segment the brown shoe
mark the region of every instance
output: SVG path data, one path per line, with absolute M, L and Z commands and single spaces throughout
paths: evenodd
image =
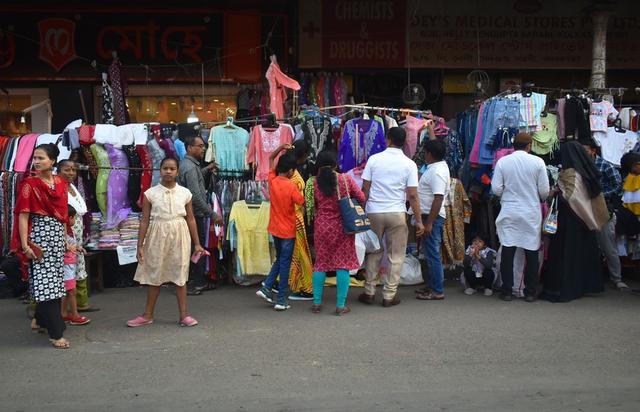
M 382 306 L 387 308 L 390 307 L 400 304 L 401 302 L 400 298 L 396 295 L 391 299 L 383 299 L 382 304 Z
M 370 305 L 374 303 L 375 297 L 375 295 L 369 295 L 365 293 L 363 293 L 359 295 L 358 299 L 361 303 L 368 304 Z
M 423 294 L 431 292 L 431 289 L 427 286 L 420 288 L 414 290 L 415 293 L 419 294 Z
M 315 304 L 311 306 L 311 312 L 314 313 L 320 313 L 322 308 L 321 305 L 315 305 Z
M 347 306 L 346 306 L 342 308 L 336 308 L 335 312 L 336 316 L 341 316 L 350 312 L 351 311 L 349 307 Z

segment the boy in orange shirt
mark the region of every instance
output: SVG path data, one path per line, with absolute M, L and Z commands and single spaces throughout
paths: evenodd
M 293 148 L 288 144 L 283 144 L 270 155 L 270 170 L 268 179 L 270 198 L 270 218 L 268 230 L 273 237 L 276 250 L 276 259 L 268 276 L 261 288 L 256 294 L 271 304 L 273 302 L 271 289 L 279 275 L 279 284 L 277 301 L 273 309 L 283 311 L 290 308 L 287 302 L 289 275 L 296 234 L 296 228 L 295 205 L 304 205 L 304 199 L 297 187 L 290 179 L 294 172 L 297 165 L 295 157 L 292 153 L 285 153 L 278 161 L 274 170 L 275 159 L 282 151 Z

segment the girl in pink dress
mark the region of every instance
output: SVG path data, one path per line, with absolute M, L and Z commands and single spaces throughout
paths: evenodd
M 344 233 L 341 215 L 338 205 L 338 191 L 341 198 L 348 196 L 356 199 L 363 205 L 365 201 L 365 195 L 349 175 L 337 173 L 337 154 L 333 151 L 323 151 L 318 154 L 316 165 L 318 169 L 314 185 L 315 216 L 314 221 L 314 242 L 316 249 L 316 258 L 314 266 L 313 281 L 314 303 L 312 307 L 312 313 L 319 313 L 321 309 L 323 288 L 327 271 L 337 271 L 337 292 L 336 315 L 342 315 L 351 311 L 345 306 L 350 280 L 349 271 L 360 268 L 355 248 L 355 235 Z

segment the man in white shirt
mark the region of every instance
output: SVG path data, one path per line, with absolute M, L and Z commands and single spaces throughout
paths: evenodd
M 390 264 L 389 274 L 385 277 L 383 289 L 383 307 L 389 307 L 399 304 L 401 300 L 396 296 L 402 266 L 405 258 L 408 233 L 406 206 L 407 199 L 416 214 L 416 232 L 418 236 L 422 234 L 424 229 L 421 217 L 419 200 L 417 192 L 418 180 L 417 166 L 412 160 L 405 156 L 402 150 L 406 140 L 405 131 L 399 127 L 389 128 L 387 135 L 387 149 L 369 158 L 362 175 L 363 181 L 363 190 L 367 199 L 366 208 L 372 229 L 381 241 L 384 235 Z M 376 282 L 383 253 L 383 249 L 366 255 L 366 273 L 365 290 L 358 298 L 363 303 L 372 304 L 375 298 Z
M 423 275 L 426 287 L 415 296 L 419 300 L 444 300 L 444 291 L 443 287 L 444 275 L 441 258 L 441 247 L 444 223 L 446 218 L 444 199 L 450 192 L 450 174 L 448 165 L 444 160 L 446 149 L 445 143 L 441 140 L 428 140 L 424 146 L 428 168 L 419 180 L 418 193 L 425 230 L 422 240 L 422 244 L 429 275 L 428 277 Z
M 538 157 L 528 154 L 531 148 L 532 138 L 529 134 L 521 133 L 514 138 L 514 153 L 499 159 L 496 165 L 491 184 L 493 193 L 501 198 L 501 210 L 496 222 L 497 232 L 502 246 L 501 263 L 502 290 L 501 299 L 510 302 L 513 298 L 512 290 L 514 281 L 513 268 L 514 256 L 517 248 L 523 248 L 526 257 L 525 284 L 524 294 L 526 302 L 532 302 L 536 300 L 539 267 L 538 260 L 538 253 L 541 243 L 541 235 L 542 217 L 540 203 L 549 196 L 549 183 L 545 164 L 543 160 Z

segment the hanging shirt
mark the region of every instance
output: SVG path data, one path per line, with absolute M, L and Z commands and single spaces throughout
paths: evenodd
M 594 101 L 590 103 L 590 111 L 589 115 L 590 127 L 592 132 L 607 132 L 607 124 L 608 118 L 612 117 L 615 118 L 619 113 L 610 102 L 604 100 L 600 102 L 594 102 Z
M 519 127 L 531 130 L 531 128 L 535 129 L 540 126 L 540 113 L 543 111 L 546 104 L 546 95 L 538 93 L 531 93 L 531 96 L 524 96 L 520 93 L 516 93 L 506 97 L 519 99 L 520 105 L 520 116 Z
M 209 146 L 205 158 L 206 162 L 216 161 L 219 168 L 225 171 L 243 171 L 247 169 L 246 159 L 247 155 L 247 149 L 249 142 L 249 134 L 246 130 L 234 125 L 228 126 L 216 126 L 210 130 L 209 141 Z
M 291 126 L 282 124 L 277 129 L 273 130 L 266 129 L 261 125 L 254 127 L 251 133 L 250 141 L 247 152 L 246 163 L 257 163 L 256 181 L 264 181 L 268 179 L 269 173 L 269 157 L 281 144 L 293 142 L 293 130 Z
M 541 127 L 532 134 L 533 141 L 532 144 L 532 152 L 541 155 L 546 155 L 551 152 L 558 141 L 557 130 L 558 130 L 557 121 L 557 116 L 548 112 L 546 116 L 541 116 Z
M 356 167 L 364 165 L 369 157 L 385 150 L 386 146 L 383 128 L 378 121 L 371 119 L 367 120 L 359 118 L 347 121 L 344 127 L 338 155 L 338 164 L 342 172 L 345 173 Z
M 606 133 L 594 133 L 593 136 L 600 146 L 601 150 L 602 158 L 619 167 L 621 157 L 626 153 L 632 150 L 638 142 L 638 134 L 629 130 L 619 129 L 622 131 L 617 131 L 615 127 L 608 127 Z
M 270 205 L 268 202 L 262 202 L 259 208 L 249 208 L 244 200 L 233 203 L 229 217 L 229 225 L 227 235 L 227 239 L 231 241 L 231 245 L 237 244 L 237 255 L 241 270 L 243 274 L 260 274 L 264 275 L 268 274 L 271 268 L 271 263 L 269 237 L 267 227 L 269 223 Z
M 421 130 L 426 127 L 427 123 L 424 119 L 422 119 L 408 115 L 406 118 L 406 122 L 404 127 L 406 134 L 406 141 L 404 146 L 403 151 L 408 158 L 413 158 L 415 154 L 418 147 L 418 141 Z
M 549 183 L 546 168 L 543 160 L 524 151 L 518 150 L 513 153 L 502 158 L 497 162 L 491 184 L 492 190 L 495 195 L 501 197 L 501 210 L 496 222 L 497 233 L 501 244 L 506 247 L 518 247 L 532 251 L 539 250 L 541 242 L 542 218 L 540 204 L 542 199 L 546 199 L 549 193 Z
M 300 86 L 298 82 L 292 79 L 282 72 L 277 62 L 273 58 L 271 63 L 265 74 L 269 84 L 270 106 L 270 111 L 276 115 L 276 119 L 280 119 L 284 117 L 284 103 L 288 97 L 285 88 L 296 90 L 300 90 Z

